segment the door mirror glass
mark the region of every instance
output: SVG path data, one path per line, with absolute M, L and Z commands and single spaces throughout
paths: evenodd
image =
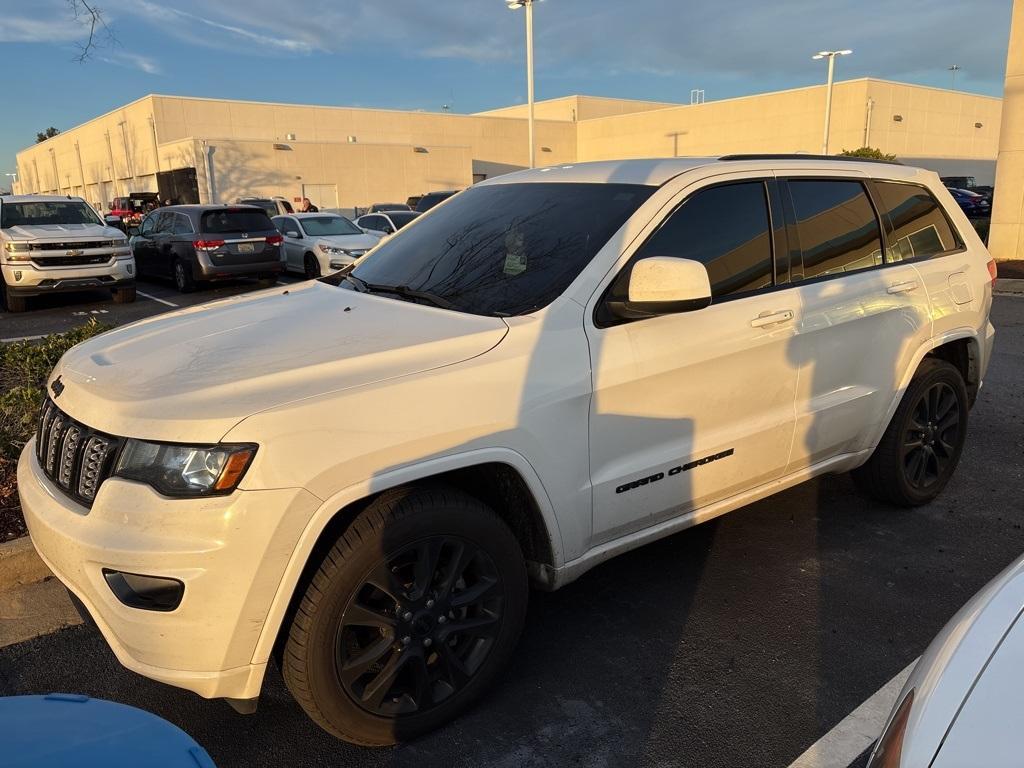
M 698 310 L 709 306 L 711 302 L 711 288 L 708 273 L 704 265 L 694 260 L 671 257 L 656 257 L 642 258 L 633 265 L 628 282 L 628 299 L 623 302 L 612 302 L 610 309 L 616 314 L 630 319 Z
M 294 230 L 289 230 L 285 232 L 286 236 L 293 239 L 300 239 L 302 238 L 301 234 Z

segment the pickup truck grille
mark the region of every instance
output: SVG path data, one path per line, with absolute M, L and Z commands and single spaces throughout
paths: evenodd
M 118 244 L 112 240 L 95 240 L 91 241 L 69 241 L 57 242 L 53 241 L 35 242 L 29 244 L 30 251 L 55 251 L 80 250 L 115 247 Z
M 70 497 L 87 507 L 91 507 L 100 486 L 112 473 L 116 456 L 122 444 L 122 439 L 98 432 L 72 419 L 60 410 L 51 399 L 47 398 L 42 408 L 36 435 L 36 455 L 41 467 L 48 478 Z
M 107 253 L 102 254 L 73 256 L 45 256 L 33 257 L 33 263 L 41 267 L 74 266 L 82 265 L 105 264 L 113 258 L 113 254 Z

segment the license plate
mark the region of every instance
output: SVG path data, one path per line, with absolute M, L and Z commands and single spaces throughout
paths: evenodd
M 238 253 L 254 253 L 254 244 L 250 243 L 239 243 L 238 246 Z

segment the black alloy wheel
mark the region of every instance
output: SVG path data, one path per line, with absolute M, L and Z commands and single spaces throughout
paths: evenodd
M 456 536 L 432 536 L 410 545 L 379 563 L 366 577 L 343 612 L 337 638 L 337 675 L 342 686 L 358 705 L 371 714 L 387 717 L 430 711 L 463 688 L 484 662 L 493 646 L 503 613 L 504 591 L 495 563 L 488 553 L 470 541 Z
M 960 421 L 957 395 L 948 383 L 940 381 L 931 386 L 919 397 L 907 426 L 903 448 L 902 463 L 907 482 L 914 488 L 923 491 L 943 477 L 948 466 L 957 456 L 960 443 Z

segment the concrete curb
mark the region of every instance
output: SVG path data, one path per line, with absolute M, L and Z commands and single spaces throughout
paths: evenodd
M 994 293 L 1024 295 L 1024 279 L 1004 278 L 998 278 L 995 282 Z
M 37 554 L 29 536 L 0 544 L 0 592 L 41 581 L 52 574 Z

